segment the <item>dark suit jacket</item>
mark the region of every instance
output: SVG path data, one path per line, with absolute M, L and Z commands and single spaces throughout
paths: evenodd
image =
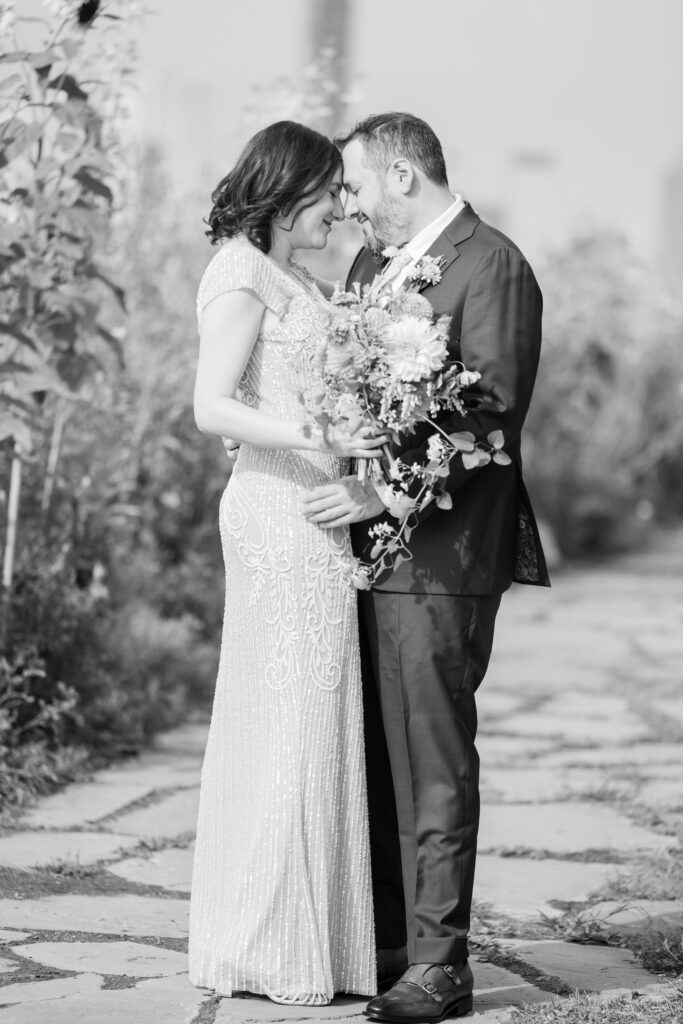
M 451 356 L 482 375 L 479 382 L 467 390 L 469 408 L 465 417 L 457 412 L 441 413 L 437 422 L 447 432 L 470 431 L 483 442 L 491 431 L 502 429 L 512 466 L 489 465 L 475 470 L 465 470 L 459 457 L 453 459 L 446 486 L 453 499 L 453 509 L 443 511 L 432 505 L 420 515 L 423 521 L 413 532 L 409 546 L 413 558 L 379 579 L 375 587 L 385 591 L 476 595 L 502 593 L 514 581 L 549 586 L 545 561 L 531 505 L 521 476 L 520 435 L 532 393 L 538 364 L 541 339 L 542 297 L 530 265 L 512 241 L 482 221 L 467 203 L 430 248 L 429 256 L 443 256 L 440 283 L 421 289 L 436 313 L 452 316 L 449 346 Z M 433 430 L 420 426 L 414 435 L 405 435 L 395 450 L 406 462 L 426 462 L 426 443 Z M 355 258 L 346 285 L 371 283 L 379 268 L 365 248 Z M 351 527 L 355 554 L 368 559 L 371 543 L 367 528 L 384 518 L 395 523 L 388 514 Z

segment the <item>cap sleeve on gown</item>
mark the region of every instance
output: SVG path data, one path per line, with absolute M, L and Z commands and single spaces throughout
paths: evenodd
M 276 269 L 268 258 L 248 242 L 240 239 L 231 239 L 225 243 L 209 263 L 200 282 L 197 298 L 197 317 L 200 328 L 203 312 L 211 301 L 222 294 L 241 289 L 250 291 L 278 316 L 282 316 L 286 310 L 290 297 L 284 287 L 286 280 Z

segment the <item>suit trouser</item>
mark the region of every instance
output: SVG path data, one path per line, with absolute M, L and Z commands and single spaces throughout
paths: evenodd
M 360 593 L 360 625 L 364 683 L 370 832 L 377 942 L 379 948 L 398 948 L 406 943 L 410 963 L 454 963 L 466 958 L 479 820 L 479 759 L 475 745 L 477 722 L 475 694 L 488 666 L 500 596 L 449 596 L 368 591 Z

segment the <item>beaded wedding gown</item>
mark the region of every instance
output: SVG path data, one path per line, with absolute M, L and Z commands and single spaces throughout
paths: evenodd
M 190 916 L 190 979 L 225 996 L 241 991 L 265 995 L 280 1003 L 327 1003 L 337 991 L 371 995 L 376 989 L 359 658 L 355 591 L 344 576 L 342 561 L 351 555 L 348 529 L 323 530 L 302 518 L 303 492 L 345 474 L 347 461 L 324 453 L 264 449 L 243 443 L 220 506 L 220 525 L 226 573 L 225 615 L 218 678 L 202 777 Z M 267 305 L 259 335 L 240 385 L 240 400 L 282 419 L 304 419 L 297 394 L 315 372 L 311 352 L 323 336 L 323 299 L 307 272 L 293 263 L 290 275 L 241 237 L 225 243 L 206 269 L 197 298 L 198 316 L 218 294 L 246 287 Z

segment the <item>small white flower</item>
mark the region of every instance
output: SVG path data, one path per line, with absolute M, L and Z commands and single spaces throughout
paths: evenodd
M 370 573 L 370 567 L 366 567 L 359 564 L 356 559 L 356 565 L 348 567 L 347 571 L 351 582 L 357 589 L 362 590 L 370 589 L 371 584 Z
M 441 461 L 445 452 L 445 446 L 443 440 L 438 434 L 434 434 L 429 438 L 427 446 L 427 456 L 430 461 Z
M 475 383 L 481 378 L 481 374 L 475 371 L 463 370 L 457 376 L 456 380 L 461 387 L 468 387 Z

